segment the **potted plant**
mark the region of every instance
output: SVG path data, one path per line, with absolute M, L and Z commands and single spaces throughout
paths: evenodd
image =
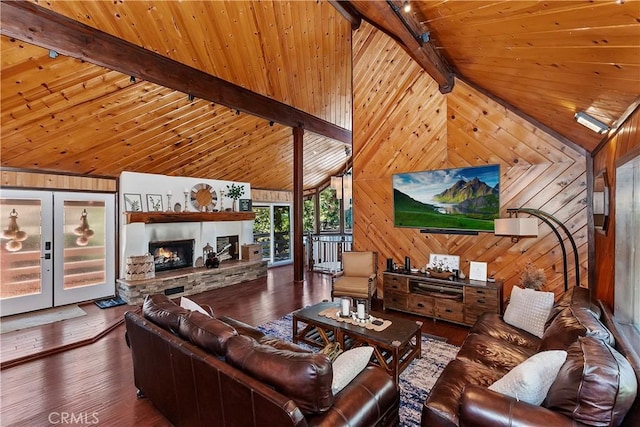
M 244 187 L 241 185 L 237 185 L 234 183 L 230 184 L 232 185 L 227 185 L 227 190 L 226 195 L 232 199 L 233 200 L 232 211 L 236 211 L 236 202 L 243 194 L 244 196 Z
M 527 262 L 523 269 L 521 273 L 520 280 L 520 285 L 524 288 L 530 288 L 535 290 L 539 290 L 543 289 L 546 282 L 546 276 L 544 272 L 544 269 L 536 267 L 533 263 Z

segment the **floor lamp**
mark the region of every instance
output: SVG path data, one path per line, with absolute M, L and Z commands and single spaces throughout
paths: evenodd
M 552 215 L 541 210 L 528 208 L 511 208 L 506 210 L 510 218 L 500 218 L 495 220 L 495 235 L 502 235 L 516 237 L 537 237 L 537 221 L 532 218 L 519 218 L 518 213 L 525 213 L 540 219 L 548 225 L 557 237 L 561 246 L 563 261 L 564 286 L 566 292 L 568 289 L 568 284 L 567 257 L 565 244 L 563 239 L 554 223 L 566 234 L 574 252 L 574 260 L 576 268 L 576 287 L 580 286 L 579 258 L 576 244 L 571 234 L 565 225 Z

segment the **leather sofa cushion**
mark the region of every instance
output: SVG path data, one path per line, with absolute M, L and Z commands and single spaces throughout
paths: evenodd
M 226 354 L 227 343 L 230 338 L 237 335 L 236 329 L 219 320 L 199 312 L 192 311 L 181 317 L 179 332 L 180 337 L 217 356 L 222 357 Z
M 294 343 L 289 342 L 281 339 L 269 336 L 266 336 L 257 341 L 260 344 L 270 346 L 277 349 L 281 350 L 285 350 L 302 353 L 315 353 L 311 350 L 305 349 L 301 347 Z
M 556 379 L 552 385 L 543 404 L 547 408 L 561 413 L 579 422 L 593 426 L 618 426 L 633 403 L 637 393 L 637 382 L 633 369 L 627 360 L 613 348 L 601 340 L 593 337 L 579 337 L 576 342 L 567 349 L 567 360 L 560 370 Z
M 190 312 L 190 310 L 181 307 L 163 294 L 157 294 L 153 295 L 147 295 L 144 300 L 142 308 L 143 317 L 166 330 L 168 330 L 174 333 L 178 333 L 181 317 Z
M 592 311 L 596 318 L 600 319 L 601 312 L 599 307 L 591 301 L 590 293 L 588 289 L 574 286 L 565 292 L 559 300 L 555 303 L 550 312 L 546 322 L 545 331 L 558 314 L 568 307 L 582 307 L 591 311 Z
M 238 335 L 242 335 L 249 336 L 257 340 L 259 340 L 265 336 L 265 334 L 257 328 L 243 322 L 227 316 L 216 317 L 222 321 L 233 327 L 238 333 Z
M 449 362 L 435 383 L 423 407 L 421 421 L 421 426 L 459 426 L 459 404 L 465 385 L 477 385 L 486 388 L 502 377 L 502 372 L 487 367 L 481 364 L 455 359 Z
M 469 332 L 471 334 L 487 335 L 520 347 L 530 348 L 536 350 L 540 345 L 541 339 L 532 334 L 507 324 L 503 321 L 501 316 L 496 313 L 483 313 L 478 319 Z
M 226 361 L 233 366 L 245 372 L 258 380 L 271 386 L 280 393 L 292 399 L 299 406 L 303 413 L 323 413 L 330 409 L 334 402 L 334 397 L 331 390 L 333 374 L 331 363 L 326 355 L 317 353 L 305 353 L 279 349 L 266 345 L 260 344 L 255 340 L 249 337 L 240 335 L 229 340 L 226 356 Z
M 493 370 L 499 371 L 502 376 L 537 352 L 534 348 L 520 347 L 487 335 L 469 334 L 465 340 L 461 348 L 457 354 L 456 359 L 479 363 Z
M 613 336 L 594 314 L 594 313 L 587 308 L 579 306 L 569 306 L 557 315 L 545 331 L 542 340 L 539 351 L 552 350 L 564 350 L 573 343 L 581 336 L 593 336 L 601 339 L 611 345 L 615 343 Z

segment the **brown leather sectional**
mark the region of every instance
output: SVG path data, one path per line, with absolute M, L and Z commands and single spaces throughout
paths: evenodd
M 399 422 L 399 388 L 382 368 L 367 367 L 341 391 L 334 396 L 331 390 L 332 366 L 327 356 L 305 350 L 294 344 L 267 336 L 257 329 L 231 318 L 213 318 L 181 308 L 163 295 L 155 295 L 145 298 L 141 314 L 129 311 L 125 315 L 127 340 L 132 352 L 135 384 L 140 395 L 148 398 L 167 419 L 176 426 L 382 426 L 397 426 Z
M 546 426 L 599 426 L 638 425 L 637 373 L 624 355 L 627 349 L 620 347 L 610 329 L 616 326 L 608 320 L 606 328 L 599 318 L 604 309 L 591 303 L 588 289 L 575 287 L 568 291 L 554 306 L 548 318 L 542 338 L 536 336 L 505 323 L 500 315 L 493 313 L 483 314 L 471 329 L 455 359 L 448 364 L 436 382 L 423 406 L 421 426 Z M 567 358 L 540 407 L 490 390 L 488 387 L 526 359 L 542 350 L 567 350 Z

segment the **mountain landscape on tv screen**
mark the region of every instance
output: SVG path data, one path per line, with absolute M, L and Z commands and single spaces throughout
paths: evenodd
M 439 229 L 462 230 L 493 231 L 493 220 L 499 216 L 499 182 L 493 187 L 477 177 L 468 180 L 460 179 L 444 190 L 434 195 L 431 203 L 420 201 L 398 189 L 394 187 L 394 224 L 399 227 L 414 227 Z

